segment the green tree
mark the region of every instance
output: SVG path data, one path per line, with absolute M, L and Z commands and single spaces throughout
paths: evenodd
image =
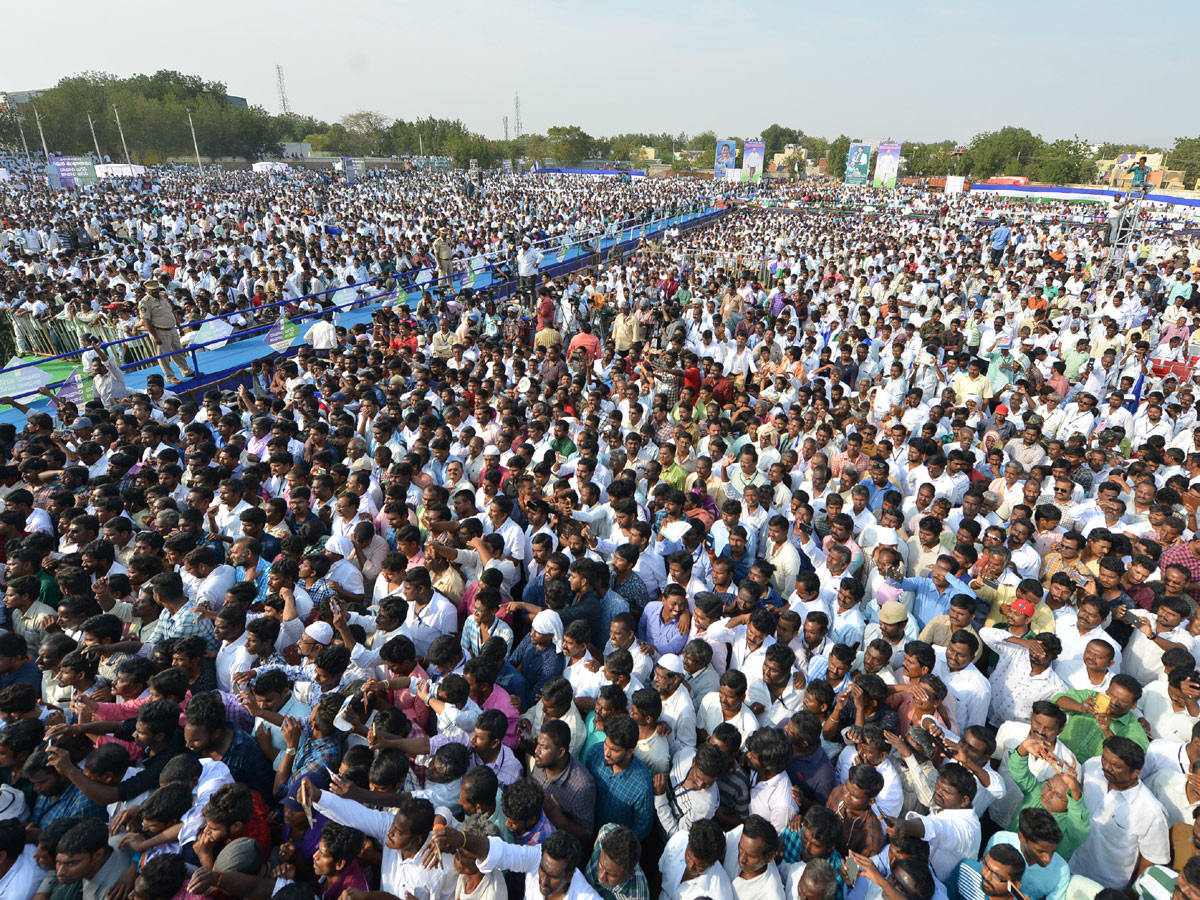
M 1042 155 L 1046 143 L 1027 129 L 1007 126 L 997 131 L 983 133 L 975 136 L 968 148 L 965 161 L 965 171 L 975 177 L 986 178 L 998 175 L 1025 175 Z
M 546 139 L 550 147 L 550 152 L 555 161 L 563 165 L 574 165 L 589 157 L 593 149 L 594 139 L 578 126 L 553 126 L 548 129 Z
M 1166 164 L 1170 169 L 1183 169 L 1185 186 L 1193 186 L 1200 177 L 1200 137 L 1187 138 L 1177 137 L 1173 148 L 1166 158 Z
M 279 140 L 283 141 L 302 142 L 307 135 L 324 131 L 329 128 L 329 124 L 310 116 L 303 116 L 294 114 L 274 116 L 273 121 Z
M 1099 145 L 1094 155 L 1096 160 L 1111 160 L 1123 154 L 1143 154 L 1149 152 L 1161 152 L 1161 148 L 1151 148 L 1144 144 L 1115 143 L 1107 142 Z
M 202 156 L 254 158 L 278 152 L 278 132 L 273 119 L 262 107 L 237 107 L 230 103 L 224 85 L 166 69 L 121 80 L 103 73 L 87 72 L 65 78 L 39 98 L 36 104 L 51 152 L 78 154 L 95 149 L 87 118 L 90 111 L 101 154 L 123 160 L 124 153 L 112 106 L 119 105 L 121 122 L 131 157 L 137 162 L 156 163 L 170 156 L 192 157 L 194 151 L 186 112 L 191 109 Z M 28 120 L 33 118 L 33 111 L 28 104 L 21 110 Z
M 1036 180 L 1055 184 L 1092 183 L 1096 180 L 1097 170 L 1091 151 L 1090 145 L 1086 144 L 1077 137 L 1070 139 L 1061 139 L 1045 146 L 1031 170 Z
M 354 148 L 351 156 L 378 156 L 384 152 L 384 136 L 389 124 L 386 118 L 381 114 L 373 111 L 361 110 L 342 117 L 340 124 L 345 128 Z
M 20 136 L 17 113 L 3 106 L 0 110 L 0 147 L 14 154 L 23 153 Z
M 846 163 L 851 141 L 846 135 L 842 134 L 829 143 L 825 156 L 827 160 L 827 174 L 833 178 L 842 179 L 845 173 Z
M 762 131 L 760 137 L 766 144 L 766 159 L 770 160 L 775 153 L 783 153 L 787 144 L 799 144 L 804 135 L 801 131 L 776 124 L 772 124 Z

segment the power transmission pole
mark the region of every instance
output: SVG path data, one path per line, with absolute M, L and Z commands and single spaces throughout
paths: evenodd
M 96 152 L 98 162 L 102 162 L 103 158 L 100 151 L 94 127 L 91 111 L 87 111 L 87 116 Z
M 48 164 L 49 155 L 41 123 L 41 116 L 35 105 L 34 108 L 35 119 L 38 129 L 42 145 L 45 158 Z
M 278 99 L 281 115 L 286 116 L 291 116 L 291 110 L 286 91 L 284 71 L 282 65 L 276 64 Z
M 521 137 L 523 130 L 523 125 L 521 117 L 521 106 L 519 96 L 519 92 L 514 97 L 514 114 L 513 129 L 515 138 Z
M 120 118 L 119 117 L 119 109 L 118 104 L 113 103 L 113 107 L 115 116 L 122 142 L 124 152 L 126 159 L 127 165 L 132 165 Z
M 193 142 L 199 174 L 203 176 L 203 167 L 201 162 L 195 130 L 192 118 L 192 110 L 188 107 L 187 112 L 190 130 L 193 138 Z
M 19 130 L 25 154 L 30 176 L 32 178 L 33 171 L 31 155 L 28 146 L 23 127 L 24 116 L 20 114 L 18 106 L 18 113 L 17 118 Z
M 506 114 L 502 117 L 503 125 L 504 139 L 506 143 L 509 139 L 509 118 Z

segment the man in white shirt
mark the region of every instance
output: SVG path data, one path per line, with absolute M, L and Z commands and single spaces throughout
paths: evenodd
M 207 603 L 210 609 L 218 612 L 222 607 L 226 593 L 231 586 L 236 583 L 236 573 L 232 566 L 221 564 L 214 548 L 203 546 L 190 551 L 185 560 L 185 566 L 189 575 L 196 580 L 195 603 Z
M 1154 618 L 1134 610 L 1139 621 L 1126 647 L 1121 666 L 1121 671 L 1132 676 L 1144 685 L 1152 683 L 1165 673 L 1161 655 L 1165 650 L 1180 647 L 1191 652 L 1195 644 L 1195 638 L 1188 632 L 1187 621 L 1191 614 L 1187 602 L 1180 597 L 1165 596 L 1159 601 Z
M 382 845 L 381 890 L 398 897 L 408 894 L 427 896 L 432 900 L 451 900 L 456 882 L 452 858 L 445 850 L 445 845 L 432 840 L 434 813 L 433 804 L 424 798 L 405 797 L 393 813 L 373 809 L 330 792 L 315 788 L 311 780 L 304 779 L 299 799 L 312 805 L 332 821 L 355 828 Z M 426 848 L 432 845 L 442 850 L 440 868 L 426 868 L 424 862 Z
M 332 313 L 326 313 L 320 317 L 309 327 L 304 336 L 304 340 L 316 351 L 317 355 L 323 358 L 329 358 L 332 352 L 338 345 L 338 337 L 336 328 L 332 321 Z
M 724 866 L 732 881 L 732 895 L 735 900 L 785 900 L 785 890 L 773 858 L 778 847 L 779 839 L 778 832 L 767 820 L 757 815 L 751 815 L 743 825 L 739 825 L 727 834 Z
M 1171 856 L 1166 815 L 1162 806 L 1139 778 L 1145 759 L 1144 751 L 1130 739 L 1115 735 L 1105 740 L 1102 755 L 1091 759 L 1083 765 L 1083 792 L 1091 823 L 1088 837 L 1070 858 L 1072 873 L 1085 875 L 1107 887 L 1123 890 L 1133 877 L 1152 864 L 1166 864 Z
M 895 820 L 889 829 L 889 837 L 893 842 L 904 836 L 916 837 L 928 841 L 931 849 L 929 864 L 938 880 L 945 882 L 961 859 L 975 859 L 978 854 L 981 836 L 980 822 L 973 808 L 973 803 L 979 784 L 974 775 L 958 763 L 948 762 L 941 767 L 935 784 L 933 802 L 927 815 L 909 811 L 905 819 Z

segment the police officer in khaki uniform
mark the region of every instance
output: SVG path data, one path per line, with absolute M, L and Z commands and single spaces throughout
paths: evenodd
M 435 240 L 432 247 L 437 264 L 439 279 L 447 279 L 451 277 L 452 271 L 453 247 L 449 239 L 449 229 L 443 226 L 439 231 L 438 236 Z
M 141 327 L 149 334 L 159 354 L 172 354 L 182 350 L 176 317 L 172 305 L 163 293 L 161 284 L 153 280 L 144 281 L 145 294 L 138 302 L 138 309 Z M 171 384 L 180 384 L 180 379 L 176 378 L 171 362 L 171 356 L 163 356 L 157 359 L 166 381 Z M 186 367 L 185 357 L 181 356 L 177 361 L 184 379 L 193 377 L 195 373 Z

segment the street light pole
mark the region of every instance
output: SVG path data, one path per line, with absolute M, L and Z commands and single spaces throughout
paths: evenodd
M 103 158 L 100 151 L 94 127 L 94 123 L 92 117 L 90 109 L 87 114 L 89 125 L 93 139 L 95 149 L 98 162 L 102 162 Z
M 192 118 L 192 110 L 188 107 L 187 113 L 189 124 L 191 131 L 198 169 L 201 176 L 203 175 L 203 167 L 201 163 L 197 140 L 194 126 Z
M 119 105 L 114 102 L 113 107 L 116 120 L 121 138 L 127 165 L 132 165 L 121 122 L 119 115 Z

